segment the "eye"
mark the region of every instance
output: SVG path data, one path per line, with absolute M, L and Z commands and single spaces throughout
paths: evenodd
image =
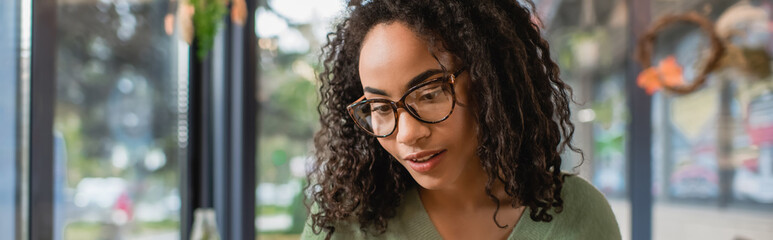
M 421 90 L 418 99 L 418 101 L 423 102 L 432 102 L 440 100 L 444 94 L 443 88 L 439 86 L 435 86 L 427 89 Z
M 437 98 L 437 97 L 440 93 L 441 92 L 437 90 L 435 91 L 431 91 L 433 92 L 426 93 L 422 95 L 421 96 L 419 100 L 425 101 L 426 100 L 433 100 Z
M 371 112 L 379 114 L 391 114 L 392 110 L 390 106 L 388 104 L 378 103 L 379 104 L 373 103 L 375 104 L 371 104 Z

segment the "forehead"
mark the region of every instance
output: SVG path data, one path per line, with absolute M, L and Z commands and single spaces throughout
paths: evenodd
M 399 22 L 378 24 L 371 29 L 366 36 L 360 53 L 359 68 L 360 79 L 363 86 L 384 90 L 389 96 L 398 97 L 411 79 L 428 70 L 440 69 L 439 63 L 432 55 L 426 42 L 420 38 L 408 27 L 404 24 Z

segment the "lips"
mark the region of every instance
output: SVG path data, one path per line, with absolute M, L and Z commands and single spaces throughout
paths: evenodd
M 414 171 L 422 173 L 427 172 L 431 170 L 436 166 L 437 166 L 446 151 L 444 150 L 436 150 L 432 151 L 425 151 L 411 154 L 407 155 L 403 158 L 406 162 Z

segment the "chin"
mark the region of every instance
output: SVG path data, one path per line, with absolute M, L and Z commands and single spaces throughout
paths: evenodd
M 434 177 L 430 176 L 422 175 L 416 176 L 418 175 L 411 174 L 411 175 L 418 185 L 423 188 L 429 190 L 436 190 L 444 188 L 445 184 L 448 181 L 445 181 L 441 178 Z

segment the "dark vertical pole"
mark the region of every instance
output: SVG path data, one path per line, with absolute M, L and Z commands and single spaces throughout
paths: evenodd
M 233 141 L 231 136 L 235 134 L 232 129 L 239 128 L 231 123 L 233 107 L 231 86 L 234 81 L 231 69 L 233 64 L 239 64 L 239 62 L 234 62 L 230 56 L 233 47 L 232 40 L 232 24 L 230 20 L 230 16 L 223 17 L 224 27 L 217 36 L 213 50 L 214 80 L 213 85 L 218 87 L 213 87 L 213 98 L 215 106 L 213 128 L 218 130 L 213 135 L 217 141 L 213 143 L 215 153 L 214 172 L 214 207 L 217 213 L 217 223 L 222 239 L 236 239 L 234 234 L 230 229 L 234 224 L 231 216 L 233 207 L 229 201 L 232 199 L 232 192 L 231 187 L 234 183 L 231 179 L 231 167 L 234 161 L 230 150 L 233 145 L 238 143 L 238 141 Z
M 189 102 L 189 143 L 187 165 L 182 173 L 185 186 L 182 215 L 183 226 L 181 230 L 183 239 L 188 239 L 193 221 L 193 211 L 198 208 L 212 208 L 212 160 L 210 135 L 211 137 L 211 92 L 211 77 L 210 70 L 211 56 L 199 60 L 197 53 L 198 44 L 195 39 L 190 49 L 191 55 L 189 73 Z
M 650 0 L 628 0 L 629 11 L 629 37 L 628 56 L 625 91 L 628 96 L 628 103 L 631 115 L 631 121 L 628 127 L 629 139 L 627 143 L 628 155 L 628 168 L 629 190 L 631 205 L 631 227 L 633 240 L 648 240 L 652 238 L 652 197 L 651 193 L 652 185 L 652 158 L 651 154 L 652 144 L 651 97 L 636 85 L 636 76 L 641 70 L 640 65 L 633 60 L 633 50 L 638 40 L 649 24 L 651 16 L 650 11 Z
M 214 179 L 215 193 L 213 197 L 221 239 L 255 239 L 255 194 L 255 158 L 255 99 L 254 88 L 256 60 L 256 40 L 254 32 L 254 13 L 256 4 L 248 1 L 248 16 L 243 26 L 230 21 L 230 16 L 224 19 L 224 30 L 213 50 L 214 62 L 215 67 L 213 71 L 216 75 L 213 80 L 214 87 L 211 94 L 218 110 L 211 113 L 225 115 L 213 117 L 212 127 L 220 130 L 212 135 L 218 141 L 211 144 L 215 150 Z
M 247 0 L 247 21 L 242 33 L 239 37 L 243 39 L 241 52 L 243 61 L 242 70 L 244 76 L 241 76 L 242 86 L 235 88 L 242 92 L 241 102 L 243 102 L 242 109 L 241 123 L 243 127 L 241 136 L 242 140 L 242 147 L 239 158 L 241 165 L 233 167 L 240 172 L 238 177 L 241 179 L 241 184 L 237 186 L 240 200 L 239 205 L 242 214 L 238 215 L 242 224 L 241 233 L 242 239 L 256 239 L 255 216 L 256 197 L 255 193 L 256 189 L 256 170 L 257 128 L 258 124 L 257 120 L 257 110 L 256 84 L 258 80 L 257 74 L 258 62 L 258 50 L 257 52 L 258 40 L 255 30 L 255 15 L 257 8 L 257 0 Z
M 229 203 L 230 207 L 230 229 L 233 239 L 255 239 L 255 160 L 256 138 L 257 134 L 255 85 L 256 81 L 257 55 L 257 37 L 255 33 L 255 12 L 258 3 L 254 0 L 247 0 L 247 20 L 244 27 L 231 23 L 229 28 L 230 42 L 230 82 L 229 86 L 232 105 L 230 121 L 231 129 L 231 147 L 229 156 L 232 161 L 230 166 L 231 196 Z
M 53 149 L 54 145 L 53 130 L 56 86 L 56 43 L 57 21 L 56 17 L 57 1 L 53 0 L 37 0 L 32 2 L 32 28 L 30 93 L 31 92 L 29 154 L 29 187 L 30 195 L 29 202 L 29 222 L 28 229 L 30 240 L 47 240 L 54 239 L 53 226 L 54 214 L 54 162 Z
M 196 58 L 195 43 L 189 48 L 190 56 L 188 59 L 189 70 L 188 81 L 188 101 L 189 105 L 188 109 L 188 144 L 186 158 L 180 165 L 181 185 L 180 183 L 181 193 L 181 222 L 180 233 L 181 239 L 189 239 L 192 228 L 193 220 L 193 211 L 199 204 L 197 193 L 198 186 L 196 176 L 199 168 L 196 163 L 199 145 L 197 141 L 198 111 L 197 107 L 198 103 L 196 100 L 198 95 L 199 88 L 197 85 L 197 81 L 200 77 L 198 72 L 201 67 L 201 62 Z
M 199 94 L 195 100 L 197 104 L 196 108 L 199 109 L 196 128 L 199 136 L 194 141 L 198 142 L 197 155 L 192 158 L 199 168 L 197 172 L 199 203 L 195 208 L 213 208 L 212 202 L 213 176 L 213 157 L 212 153 L 213 147 L 211 140 L 213 135 L 212 120 L 213 113 L 212 108 L 212 84 L 213 80 L 212 71 L 212 54 L 209 54 L 197 70 L 200 74 L 197 80 L 198 94 Z
M 191 209 L 198 207 L 215 208 L 218 227 L 222 239 L 255 239 L 255 140 L 256 136 L 255 67 L 257 67 L 257 40 L 254 30 L 254 14 L 257 4 L 253 1 L 247 0 L 248 15 L 244 26 L 232 22 L 229 16 L 224 19 L 224 29 L 219 34 L 207 62 L 193 64 L 191 82 L 191 96 L 197 105 L 192 108 L 192 124 L 195 130 L 190 134 L 195 150 L 191 165 L 200 168 L 188 171 L 194 174 L 199 174 L 192 182 L 193 191 L 197 191 L 198 200 Z

